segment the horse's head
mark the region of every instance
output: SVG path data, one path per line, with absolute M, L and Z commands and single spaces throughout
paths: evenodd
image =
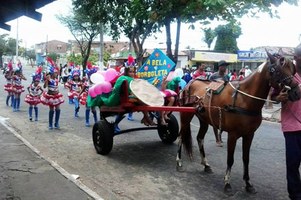
M 296 72 L 296 68 L 294 64 L 291 60 L 279 55 L 273 56 L 267 50 L 267 54 L 269 58 L 270 62 L 269 66 L 269 70 L 271 78 L 271 81 L 272 87 L 276 87 L 280 89 L 284 89 L 288 90 L 288 99 L 291 101 L 295 101 L 300 99 L 301 97 L 301 93 L 298 82 L 295 81 L 293 77 Z

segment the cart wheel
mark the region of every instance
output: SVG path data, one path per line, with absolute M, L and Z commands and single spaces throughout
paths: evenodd
M 102 155 L 106 155 L 109 154 L 112 149 L 113 145 L 113 137 L 114 129 L 112 125 L 106 121 L 104 120 L 102 120 L 94 124 L 92 131 L 93 142 L 97 153 Z
M 179 134 L 179 126 L 176 117 L 172 114 L 169 115 L 170 119 L 166 121 L 169 124 L 166 126 L 162 126 L 159 122 L 158 125 L 158 132 L 159 136 L 164 144 L 172 144 L 177 138 Z

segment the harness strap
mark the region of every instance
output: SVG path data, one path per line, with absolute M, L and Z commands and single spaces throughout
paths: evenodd
M 211 105 L 213 90 L 209 90 L 208 92 L 207 90 L 207 94 L 209 94 L 208 112 L 209 118 L 213 127 L 216 129 L 220 130 L 219 131 L 218 135 L 220 136 L 222 132 L 221 125 L 222 127 L 221 122 L 222 118 L 221 113 L 221 109 L 222 108 L 218 107 L 219 111 L 219 126 L 218 128 L 214 125 L 211 112 L 211 107 L 212 109 Z
M 255 112 L 257 111 L 249 111 L 243 108 L 231 105 L 225 105 L 224 108 L 226 112 L 229 112 L 237 114 L 242 114 L 252 116 L 256 116 L 261 115 L 261 111 Z

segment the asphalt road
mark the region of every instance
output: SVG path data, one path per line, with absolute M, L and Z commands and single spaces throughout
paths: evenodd
M 250 178 L 258 193 L 251 195 L 244 191 L 243 170 L 241 156 L 241 140 L 238 141 L 235 154 L 235 161 L 232 171 L 231 181 L 234 192 L 234 196 L 228 196 L 223 193 L 223 179 L 226 168 L 226 144 L 223 148 L 215 146 L 215 141 L 211 127 L 205 138 L 205 148 L 208 160 L 213 170 L 214 174 L 206 174 L 201 165 L 196 140 L 194 140 L 194 158 L 191 162 L 184 153 L 184 172 L 176 172 L 176 161 L 177 141 L 172 145 L 163 145 L 156 131 L 147 131 L 131 132 L 114 137 L 114 145 L 111 153 L 106 156 L 98 155 L 95 151 L 91 137 L 91 128 L 84 127 L 84 108 L 80 108 L 80 118 L 74 118 L 74 107 L 68 104 L 66 92 L 61 86 L 61 90 L 65 97 L 65 102 L 62 106 L 62 116 L 60 122 L 61 130 L 48 130 L 48 108 L 40 105 L 40 116 L 38 122 L 29 122 L 27 115 L 27 105 L 22 101 L 21 106 L 21 111 L 17 113 L 5 105 L 6 92 L 0 89 L 0 115 L 8 119 L 7 121 L 15 131 L 37 149 L 42 156 L 54 162 L 71 174 L 79 175 L 78 181 L 105 199 L 188 199 L 253 199 L 280 200 L 288 199 L 286 189 L 284 140 L 278 123 L 264 122 L 257 131 L 252 144 L 250 158 Z M 124 129 L 141 126 L 140 121 L 142 117 L 141 113 L 134 113 L 135 121 L 131 122 L 124 119 L 119 128 Z M 195 139 L 198 125 L 194 119 L 192 125 L 192 131 Z M 27 76 L 34 71 L 29 68 L 24 71 Z M 4 79 L 1 75 L 0 86 L 4 86 Z M 222 137 L 226 141 L 226 132 Z M 23 82 L 27 86 L 29 81 Z M 25 98 L 24 92 L 21 98 Z

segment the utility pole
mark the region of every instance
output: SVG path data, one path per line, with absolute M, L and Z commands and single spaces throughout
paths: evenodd
M 19 38 L 18 34 L 19 30 L 18 29 L 19 29 L 19 25 L 18 18 L 17 19 L 17 30 L 16 41 L 16 61 L 18 58 L 18 43 L 19 41 L 18 36 Z

